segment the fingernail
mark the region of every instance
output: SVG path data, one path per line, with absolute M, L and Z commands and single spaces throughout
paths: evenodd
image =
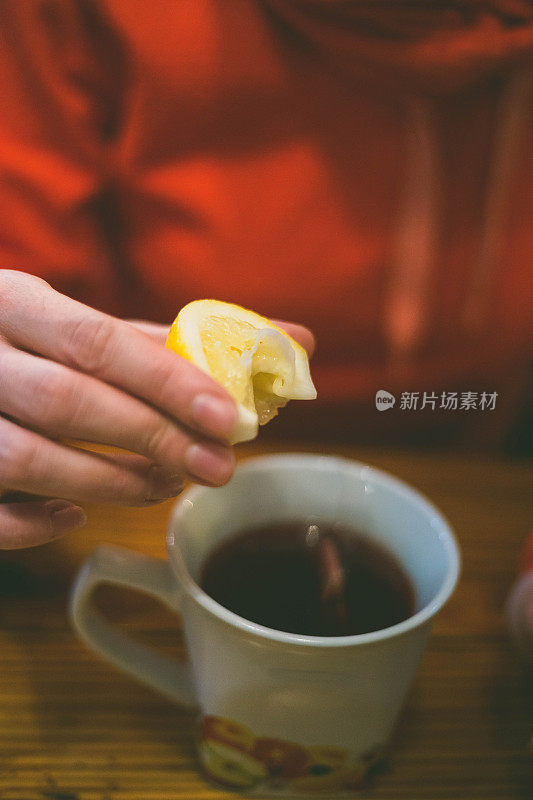
M 217 436 L 228 437 L 233 433 L 237 420 L 237 410 L 235 404 L 218 396 L 209 394 L 199 394 L 193 399 L 191 410 L 193 421 L 203 429 L 208 434 Z
M 49 515 L 51 527 L 54 533 L 61 533 L 81 527 L 86 523 L 87 519 L 86 515 L 83 509 L 66 501 L 60 500 L 52 500 L 44 503 Z
M 188 471 L 198 478 L 205 481 L 216 484 L 222 484 L 227 482 L 232 475 L 235 463 L 235 459 L 233 453 L 229 448 L 217 450 L 213 447 L 200 444 L 193 444 L 188 447 L 185 457 L 185 461 Z
M 170 475 L 159 467 L 155 465 L 151 467 L 150 474 L 152 490 L 146 502 L 161 502 L 177 495 L 181 493 L 185 485 L 183 475 Z

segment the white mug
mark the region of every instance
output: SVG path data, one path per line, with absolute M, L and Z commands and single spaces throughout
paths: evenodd
M 223 784 L 265 796 L 322 794 L 332 797 L 350 796 L 364 784 L 388 741 L 425 646 L 434 616 L 452 594 L 459 574 L 459 553 L 453 534 L 438 510 L 415 490 L 386 473 L 352 460 L 321 455 L 282 454 L 254 458 L 240 463 L 230 483 L 221 488 L 192 487 L 175 505 L 167 533 L 168 561 L 158 560 L 117 547 L 100 547 L 87 559 L 74 584 L 70 607 L 72 621 L 79 635 L 103 657 L 183 706 L 195 707 L 199 710 L 198 741 L 200 759 L 207 774 Z M 417 603 L 413 617 L 386 629 L 361 635 L 322 637 L 292 634 L 263 627 L 230 612 L 210 597 L 198 586 L 201 567 L 210 551 L 225 538 L 254 525 L 294 520 L 333 522 L 361 531 L 393 553 L 411 578 Z M 91 593 L 100 582 L 133 587 L 154 596 L 181 615 L 190 662 L 180 663 L 148 650 L 104 620 L 91 602 Z

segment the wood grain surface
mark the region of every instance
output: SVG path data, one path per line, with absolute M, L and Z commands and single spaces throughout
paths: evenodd
M 88 508 L 89 524 L 81 532 L 39 548 L 0 555 L 0 800 L 172 800 L 244 797 L 207 785 L 198 772 L 191 739 L 193 717 L 112 668 L 79 643 L 72 633 L 66 614 L 69 587 L 80 564 L 98 543 L 111 542 L 163 557 L 165 529 L 171 502 L 145 510 L 93 506 Z M 348 455 L 391 471 L 427 494 L 445 513 L 457 533 L 464 561 L 459 588 L 439 617 L 396 734 L 387 769 L 370 793 L 376 800 L 401 799 L 529 800 L 533 797 L 533 759 L 530 742 L 533 731 L 533 675 L 522 666 L 506 634 L 502 605 L 516 573 L 520 551 L 533 524 L 533 465 L 483 457 L 332 448 L 326 451 Z M 143 640 L 164 651 L 183 655 L 177 618 L 140 594 L 101 589 L 99 599 L 111 618 Z M 313 445 L 293 449 L 325 450 Z

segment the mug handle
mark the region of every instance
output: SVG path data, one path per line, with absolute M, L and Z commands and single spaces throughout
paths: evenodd
M 69 606 L 70 616 L 74 629 L 85 642 L 102 656 L 124 671 L 186 708 L 195 708 L 197 704 L 194 695 L 188 664 L 179 662 L 153 652 L 107 622 L 93 604 L 91 596 L 95 588 L 101 584 L 110 584 L 134 588 L 154 597 L 175 611 L 180 599 L 180 592 L 167 561 L 150 557 L 117 546 L 100 546 L 87 559 L 80 570 L 73 585 Z

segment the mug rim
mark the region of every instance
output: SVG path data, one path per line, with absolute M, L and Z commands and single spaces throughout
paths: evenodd
M 461 569 L 461 558 L 457 540 L 449 523 L 440 510 L 422 493 L 401 479 L 377 467 L 343 456 L 314 453 L 287 452 L 246 457 L 237 464 L 236 472 L 253 468 L 259 464 L 275 467 L 277 462 L 285 465 L 293 460 L 295 467 L 304 462 L 326 463 L 332 466 L 349 467 L 358 471 L 361 480 L 365 474 L 387 488 L 392 489 L 430 514 L 439 528 L 438 537 L 443 543 L 448 560 L 446 575 L 438 591 L 426 605 L 407 619 L 392 626 L 368 633 L 343 636 L 319 636 L 291 633 L 271 628 L 251 621 L 227 609 L 207 594 L 191 576 L 177 542 L 176 529 L 180 518 L 195 498 L 207 490 L 214 491 L 211 487 L 195 485 L 186 490 L 175 504 L 168 523 L 166 542 L 170 565 L 184 591 L 209 613 L 233 627 L 267 640 L 292 645 L 324 648 L 343 647 L 371 644 L 400 636 L 421 626 L 433 618 L 449 599 L 455 589 Z

